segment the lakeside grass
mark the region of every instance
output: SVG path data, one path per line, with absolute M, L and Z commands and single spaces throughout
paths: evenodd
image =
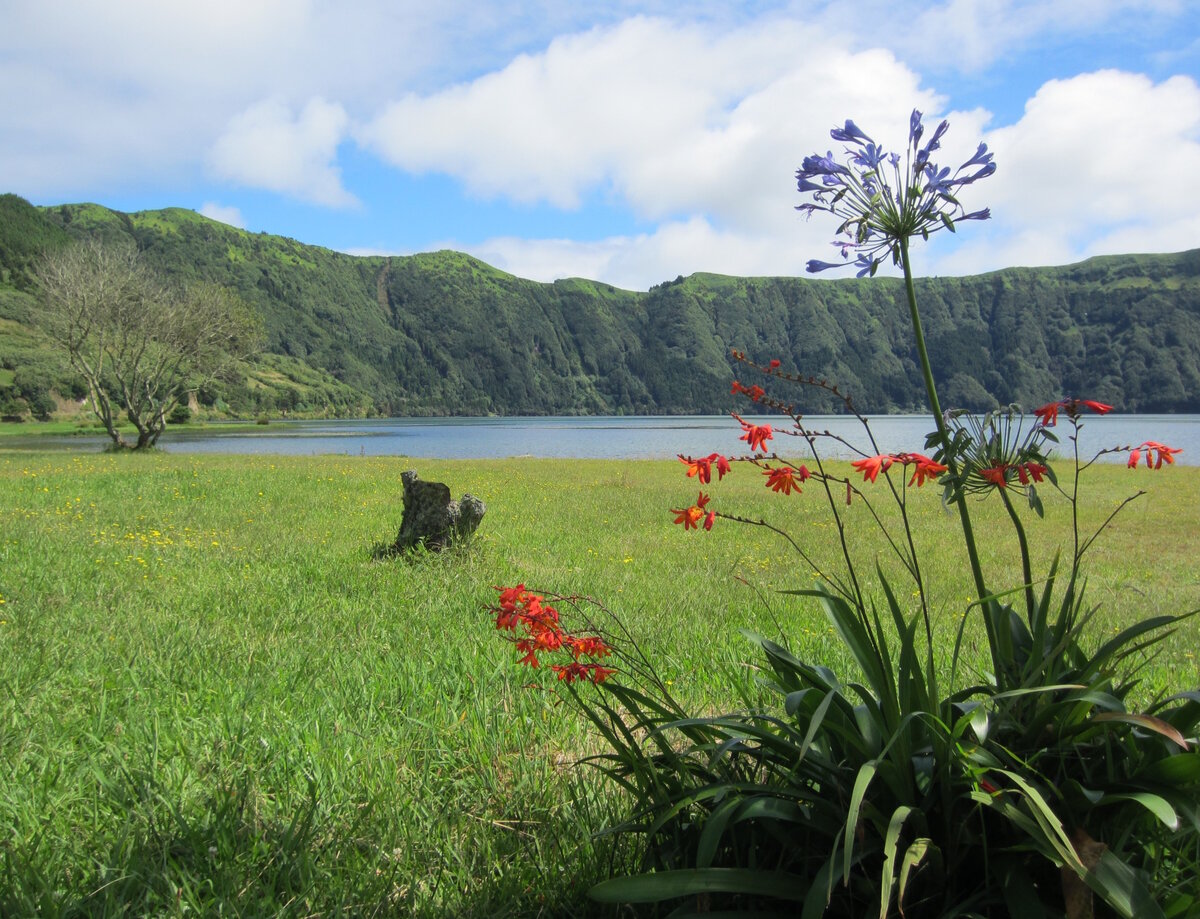
M 753 651 L 739 629 L 784 636 L 796 652 L 844 668 L 845 657 L 814 604 L 773 593 L 813 582 L 783 541 L 766 530 L 719 521 L 712 533 L 683 533 L 666 510 L 692 503 L 697 487 L 676 462 L 547 460 L 431 461 L 402 458 L 0 453 L 0 765 L 8 777 L 0 796 L 0 819 L 12 829 L 0 847 L 0 915 L 216 914 L 490 916 L 605 914 L 585 901 L 584 890 L 627 854 L 588 837 L 619 807 L 593 772 L 570 764 L 596 747 L 572 711 L 515 659 L 482 610 L 499 584 L 597 596 L 615 612 L 680 698 L 701 711 L 731 707 L 752 681 Z M 1089 534 L 1132 490 L 1146 489 L 1090 552 L 1088 595 L 1103 606 L 1094 623 L 1096 640 L 1143 616 L 1200 608 L 1194 557 L 1200 514 L 1200 469 L 1176 468 L 1156 473 L 1097 465 L 1085 476 L 1083 531 Z M 394 538 L 401 517 L 401 472 L 409 468 L 488 502 L 481 531 L 468 550 L 376 562 L 370 549 Z M 715 507 L 784 524 L 819 563 L 836 570 L 836 539 L 816 486 L 789 498 L 768 493 L 757 470 L 742 466 L 711 490 Z M 909 495 L 947 637 L 971 598 L 954 516 L 928 488 Z M 1192 621 L 1143 669 L 1146 693 L 1200 685 L 1198 626 Z M 985 566 L 1003 586 L 1016 586 L 1016 550 L 998 503 L 973 505 Z M 1031 540 L 1044 554 L 1068 543 L 1067 503 L 1046 493 L 1047 521 L 1028 523 Z M 846 511 L 853 524 L 866 524 L 866 506 L 859 501 Z M 883 548 L 880 539 L 866 539 L 860 549 L 868 561 Z

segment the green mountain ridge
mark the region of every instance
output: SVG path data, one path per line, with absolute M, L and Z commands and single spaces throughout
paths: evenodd
M 242 379 L 209 396 L 242 413 L 323 410 L 325 414 L 467 415 L 711 413 L 738 407 L 729 380 L 753 372 L 731 360 L 732 348 L 838 384 L 861 411 L 876 413 L 921 410 L 923 390 L 899 279 L 742 278 L 700 273 L 636 293 L 580 278 L 543 283 L 519 279 L 460 252 L 444 251 L 408 256 L 351 256 L 270 234 L 245 232 L 179 208 L 123 214 L 91 203 L 34 208 L 13 194 L 0 197 L 0 383 L 34 364 L 52 365 L 37 327 L 32 267 L 42 252 L 83 235 L 133 239 L 151 264 L 176 282 L 208 281 L 232 288 L 261 314 L 267 331 L 266 355 Z M 944 404 L 976 409 L 1014 401 L 1030 407 L 1068 394 L 1097 399 L 1129 412 L 1200 412 L 1200 249 L 1169 255 L 1105 256 L 1065 267 L 1007 269 L 973 277 L 920 279 L 916 289 Z M 818 388 L 788 393 L 807 414 L 833 411 L 836 401 Z

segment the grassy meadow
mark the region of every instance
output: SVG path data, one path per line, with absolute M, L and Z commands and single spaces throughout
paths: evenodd
M 0 820 L 0 915 L 314 915 L 517 916 L 605 914 L 584 898 L 589 885 L 632 855 L 596 832 L 624 806 L 579 759 L 596 744 L 542 674 L 523 670 L 483 610 L 497 586 L 524 582 L 539 591 L 593 595 L 605 601 L 680 698 L 701 711 L 732 707 L 752 689 L 754 654 L 739 630 L 782 636 L 796 652 L 842 668 L 846 660 L 815 605 L 774 591 L 812 584 L 812 574 L 775 533 L 719 520 L 711 533 L 682 531 L 667 510 L 694 502 L 697 488 L 677 462 L 540 460 L 432 461 L 398 458 L 5 453 L 0 443 Z M 1103 465 L 1084 477 L 1083 530 L 1090 533 L 1131 491 L 1146 489 L 1089 552 L 1095 639 L 1143 616 L 1200 608 L 1195 556 L 1200 523 L 1200 469 L 1175 467 L 1156 473 Z M 464 550 L 376 561 L 371 548 L 394 538 L 402 514 L 400 474 L 408 468 L 484 499 L 489 509 L 476 539 Z M 731 478 L 712 486 L 713 507 L 783 524 L 818 564 L 837 570 L 837 543 L 820 488 L 811 481 L 800 497 L 767 493 L 758 470 L 737 465 Z M 947 646 L 972 596 L 954 516 L 931 487 L 909 495 Z M 1143 670 L 1145 694 L 1200 685 L 1200 627 L 1190 621 Z M 986 567 L 998 585 L 1017 586 L 1016 546 L 998 502 L 975 507 Z M 1046 493 L 1047 521 L 1029 520 L 1030 539 L 1048 555 L 1070 540 L 1067 502 Z M 844 510 L 850 525 L 868 532 L 868 507 L 860 500 Z M 887 560 L 882 539 L 856 541 L 864 560 Z M 978 647 L 982 630 L 968 621 L 968 647 Z

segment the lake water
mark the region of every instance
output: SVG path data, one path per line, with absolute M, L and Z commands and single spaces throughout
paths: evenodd
M 728 416 L 648 416 L 390 419 L 278 422 L 248 430 L 221 432 L 219 425 L 202 432 L 165 432 L 159 446 L 169 452 L 209 453 L 394 455 L 428 458 L 480 458 L 519 457 L 630 459 L 746 452 L 740 426 Z M 1183 464 L 1200 464 L 1200 415 L 1110 415 L 1087 418 L 1081 433 L 1081 455 L 1090 458 L 1098 449 L 1155 440 L 1184 450 L 1176 459 Z M 925 433 L 932 427 L 929 416 L 880 416 L 871 418 L 871 426 L 881 452 L 923 451 Z M 103 437 L 5 437 L 0 448 L 98 450 L 106 444 Z M 866 448 L 859 424 L 843 416 L 807 416 L 804 421 L 811 429 L 832 432 Z M 780 454 L 808 455 L 805 441 L 778 435 L 770 443 Z M 847 458 L 853 454 L 835 441 L 826 441 L 822 456 Z M 1056 429 L 1065 452 L 1071 427 L 1062 419 Z M 779 427 L 779 416 L 751 420 Z

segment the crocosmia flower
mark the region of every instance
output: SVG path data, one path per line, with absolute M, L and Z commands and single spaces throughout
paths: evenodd
M 674 523 L 683 525 L 686 530 L 698 527 L 702 518 L 706 516 L 705 507 L 711 498 L 703 492 L 699 492 L 697 503 L 685 509 L 672 509 L 671 513 L 677 514 Z M 711 530 L 712 522 L 715 517 L 715 512 L 707 512 L 708 519 L 705 520 L 704 529 Z
M 894 462 L 894 458 L 889 454 L 887 455 L 877 455 L 853 461 L 852 466 L 863 474 L 865 481 L 875 482 L 880 472 L 886 472 Z
M 800 483 L 808 479 L 811 474 L 805 466 L 801 466 L 798 470 L 788 467 L 765 468 L 762 473 L 767 477 L 766 486 L 776 492 L 780 492 L 786 495 L 793 493 L 801 493 Z
M 833 244 L 844 261 L 809 260 L 806 267 L 810 273 L 852 264 L 859 268 L 858 276 L 874 275 L 882 259 L 890 258 L 899 265 L 901 240 L 918 235 L 925 236 L 944 228 L 954 231 L 956 221 L 989 219 L 989 209 L 967 212 L 955 196 L 962 187 L 993 174 L 996 167 L 985 144 L 980 144 L 974 156 L 956 169 L 938 166 L 931 159 L 948 127 L 946 120 L 940 123 L 925 143 L 921 112 L 914 110 L 910 119 L 909 143 L 904 154 L 887 152 L 851 121 L 830 132 L 833 139 L 844 144 L 845 163 L 838 162 L 833 152 L 806 157 L 796 175 L 799 192 L 812 195 L 812 201 L 796 208 L 807 213 L 830 212 L 842 221 Z
M 754 425 L 739 418 L 738 420 L 742 425 L 744 432 L 740 439 L 747 442 L 751 450 L 762 452 L 766 452 L 766 441 L 773 437 L 771 425 Z
M 936 462 L 925 455 L 914 453 L 896 454 L 897 461 L 905 465 L 914 465 L 914 472 L 909 481 L 910 486 L 915 483 L 918 487 L 924 485 L 926 481 L 936 481 L 938 476 L 947 471 L 948 467 Z
M 1056 424 L 1058 414 L 1060 410 L 1074 421 L 1086 410 L 1099 415 L 1105 414 L 1112 410 L 1112 406 L 1092 400 L 1068 398 L 1051 403 L 1034 410 L 1034 414 L 1044 427 L 1051 427 Z
M 1146 468 L 1160 469 L 1164 462 L 1170 464 L 1174 463 L 1173 455 L 1182 452 L 1182 448 L 1173 448 L 1155 441 L 1148 441 L 1143 443 L 1138 447 L 1131 450 L 1127 464 L 1129 468 L 1136 468 L 1144 452 Z
M 880 472 L 885 472 L 894 464 L 915 467 L 908 484 L 920 487 L 928 481 L 936 481 L 937 477 L 947 471 L 947 467 L 922 454 L 914 453 L 894 453 L 877 455 L 853 461 L 852 466 L 863 474 L 865 481 L 875 482 Z
M 731 467 L 727 458 L 714 452 L 707 457 L 695 458 L 678 455 L 679 460 L 687 466 L 687 477 L 696 477 L 701 484 L 710 484 L 712 468 L 716 467 L 718 474 L 718 480 L 723 479 L 724 475 L 729 472 Z

